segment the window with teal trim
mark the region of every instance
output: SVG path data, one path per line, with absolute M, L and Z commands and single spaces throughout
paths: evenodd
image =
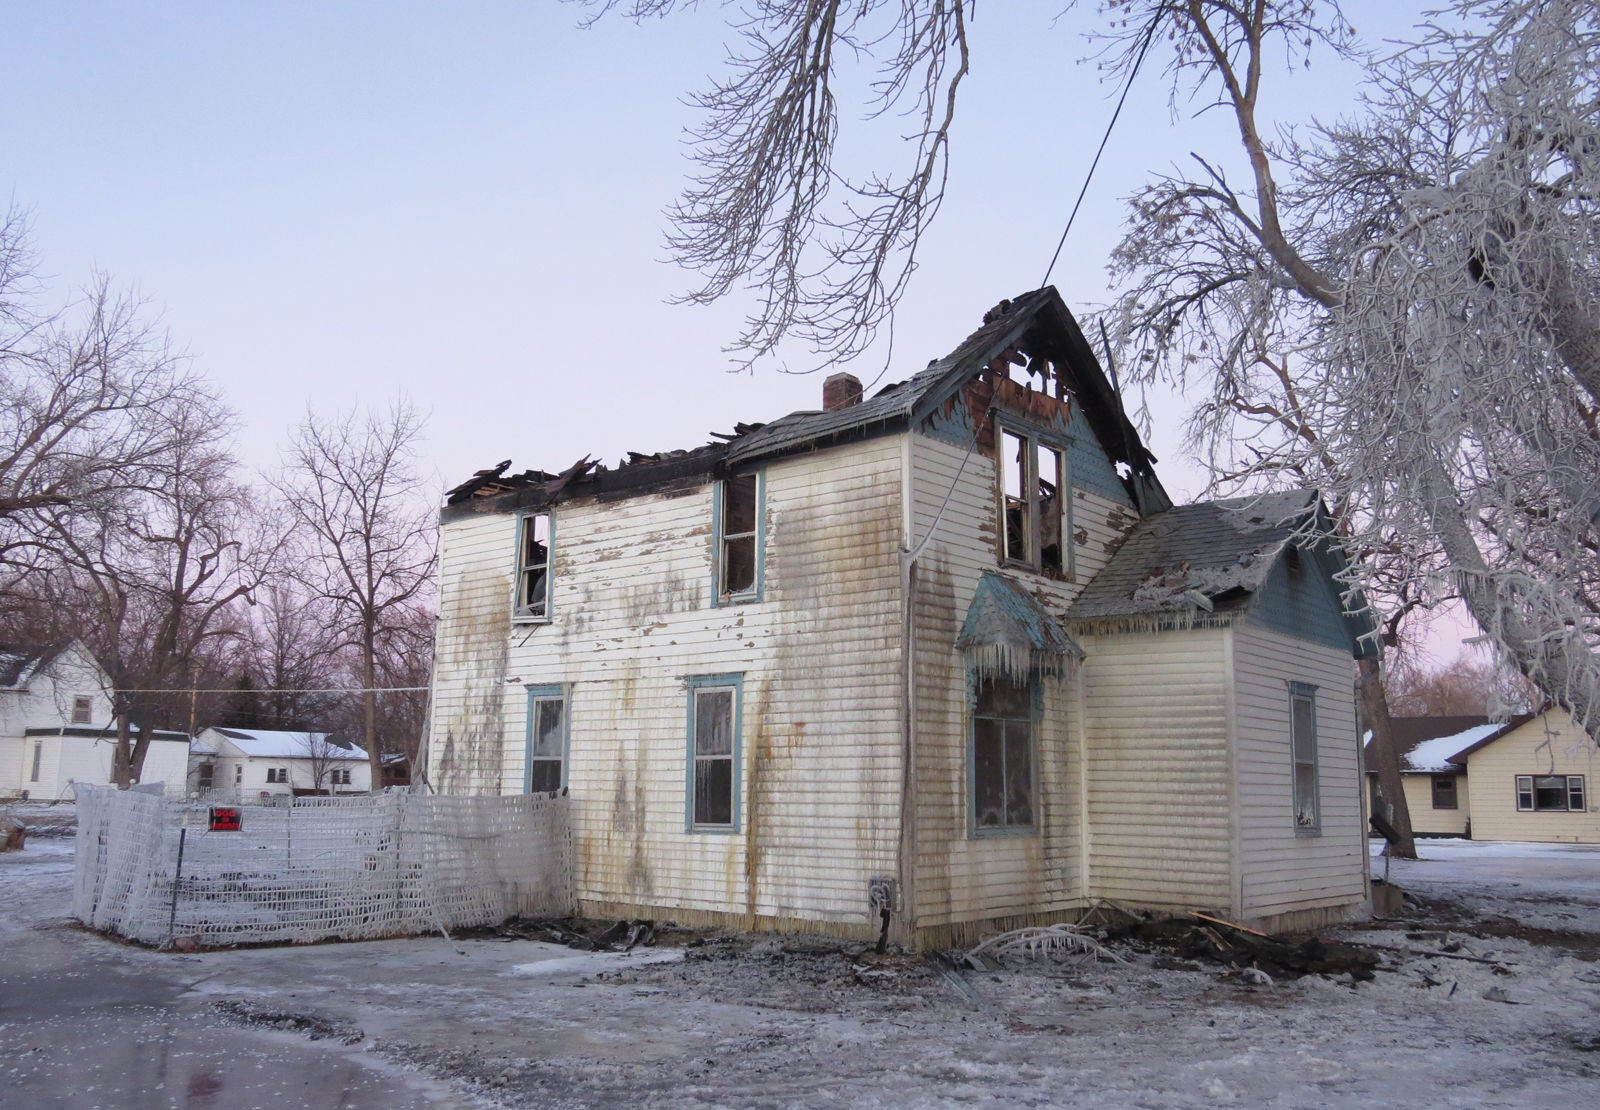
M 1315 687 L 1301 682 L 1290 682 L 1290 742 L 1292 759 L 1295 826 L 1298 835 L 1311 836 L 1320 835 L 1320 808 L 1315 700 Z
M 734 676 L 697 676 L 690 679 L 687 822 L 690 830 L 719 831 L 736 831 L 738 826 L 738 790 L 740 743 L 740 677 Z
M 996 675 L 977 680 L 972 716 L 971 769 L 972 826 L 976 835 L 1030 832 L 1035 824 L 1034 785 L 1034 682 L 1019 682 Z
M 560 686 L 530 688 L 525 761 L 525 793 L 557 792 L 565 785 L 568 726 L 565 689 Z
M 759 596 L 761 567 L 760 478 L 757 473 L 731 476 L 719 483 L 717 503 L 717 572 L 716 595 L 722 604 L 754 600 Z

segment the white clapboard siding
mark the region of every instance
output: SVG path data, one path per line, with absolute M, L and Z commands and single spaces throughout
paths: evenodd
M 483 514 L 450 521 L 440 528 L 440 585 L 428 758 L 428 781 L 441 793 L 498 793 L 502 779 L 501 745 L 506 727 L 508 625 L 512 600 L 515 517 L 507 514 Z
M 1363 824 L 1354 688 L 1354 664 L 1347 653 L 1245 624 L 1233 629 L 1242 913 L 1251 919 L 1362 902 L 1365 897 L 1366 836 Z M 1314 685 L 1322 836 L 1297 836 L 1293 801 L 1289 690 L 1290 681 Z
M 477 564 L 478 579 L 452 611 L 441 605 L 441 636 L 487 631 L 483 648 L 444 651 L 435 698 L 435 747 L 449 720 L 464 721 L 492 700 L 489 690 L 466 691 L 464 677 L 483 671 L 500 675 L 499 725 L 474 739 L 496 771 L 493 789 L 523 789 L 527 718 L 526 686 L 563 685 L 570 689 L 568 783 L 574 806 L 580 898 L 589 904 L 671 907 L 745 917 L 857 920 L 867 928 L 867 880 L 895 873 L 901 771 L 900 600 L 896 551 L 901 538 L 900 441 L 889 437 L 772 463 L 765 469 L 764 593 L 759 603 L 713 607 L 713 486 L 608 500 L 565 501 L 554 510 L 554 586 L 549 624 L 513 626 L 507 638 L 515 519 L 494 514 L 491 528 L 460 537 L 453 550 Z M 740 781 L 741 822 L 738 833 L 686 832 L 687 676 L 738 673 L 743 681 Z M 446 594 L 454 566 L 442 555 Z
M 1231 905 L 1232 826 L 1226 718 L 1227 676 L 1224 628 L 1084 638 L 1085 719 L 1090 870 L 1089 895 L 1135 904 L 1227 908 Z
M 1071 678 L 1045 680 L 1045 707 L 1037 738 L 1037 833 L 1028 836 L 978 838 L 971 835 L 968 792 L 969 709 L 965 665 L 954 644 L 981 574 L 999 568 L 995 466 L 992 458 L 927 436 L 913 435 L 910 444 L 913 480 L 912 544 L 933 533 L 918 563 L 915 606 L 916 806 L 916 909 L 918 926 L 928 927 L 997 917 L 1047 912 L 1081 901 L 1079 774 Z M 1003 571 L 1033 591 L 1059 617 L 1133 522 L 1127 511 L 1096 494 L 1074 489 L 1074 528 L 1086 532 L 1086 543 L 1077 546 L 1075 581 L 1065 583 L 1011 567 Z

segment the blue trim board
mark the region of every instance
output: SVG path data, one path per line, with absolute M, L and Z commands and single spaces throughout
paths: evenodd
M 685 832 L 704 834 L 735 834 L 741 831 L 742 725 L 742 702 L 743 672 L 685 676 L 683 680 L 687 695 L 686 725 Z M 731 824 L 727 826 L 696 826 L 694 819 L 695 738 L 696 692 L 702 689 L 724 687 L 733 689 L 733 723 Z

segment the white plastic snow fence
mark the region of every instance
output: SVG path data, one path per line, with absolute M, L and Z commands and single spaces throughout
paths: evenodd
M 497 797 L 440 796 L 392 792 L 369 796 L 284 798 L 280 804 L 238 806 L 238 831 L 211 830 L 208 807 L 168 802 L 153 794 L 80 785 L 73 916 L 93 928 L 156 946 L 210 947 L 244 943 L 281 943 L 405 936 L 500 922 L 512 916 L 561 917 L 574 912 L 573 858 L 568 798 L 541 794 Z

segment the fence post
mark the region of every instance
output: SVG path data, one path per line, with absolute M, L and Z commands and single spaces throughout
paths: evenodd
M 169 918 L 166 943 L 162 947 L 167 948 L 172 946 L 175 938 L 175 919 L 180 886 L 187 829 L 186 824 L 180 828 L 177 856 L 170 901 Z

